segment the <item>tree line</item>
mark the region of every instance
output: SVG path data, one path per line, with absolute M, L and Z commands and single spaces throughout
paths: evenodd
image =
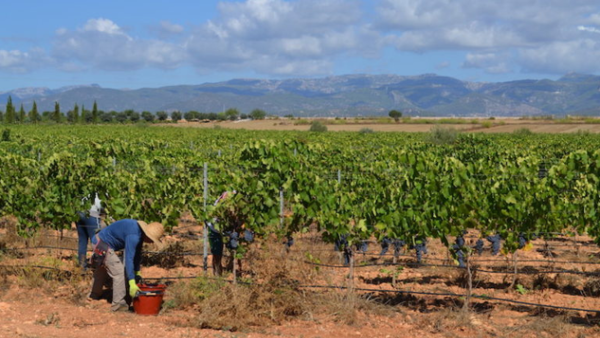
M 95 100 L 91 110 L 87 109 L 82 105 L 75 104 L 73 108 L 63 113 L 60 106 L 59 102 L 55 102 L 54 110 L 50 111 L 38 112 L 37 104 L 34 100 L 30 111 L 26 111 L 22 103 L 19 110 L 16 109 L 12 101 L 12 97 L 10 95 L 7 100 L 6 109 L 0 112 L 0 121 L 6 124 L 23 123 L 39 123 L 44 122 L 67 123 L 134 123 L 142 121 L 153 123 L 154 122 L 166 122 L 170 121 L 175 122 L 184 119 L 188 121 L 220 121 L 245 119 L 261 120 L 267 118 L 267 113 L 263 110 L 259 109 L 255 109 L 249 114 L 240 113 L 236 108 L 230 108 L 223 112 L 215 113 L 213 112 L 207 113 L 195 111 L 189 111 L 184 113 L 177 111 L 169 112 L 161 111 L 154 113 L 148 111 L 138 112 L 130 109 L 119 112 L 115 111 L 107 111 L 99 110 Z

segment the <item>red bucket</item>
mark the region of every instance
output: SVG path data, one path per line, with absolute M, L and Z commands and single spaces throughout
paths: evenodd
M 141 291 L 137 294 L 139 295 L 133 299 L 133 304 L 134 312 L 139 315 L 158 315 L 161 307 L 164 294 L 166 290 L 166 285 L 162 284 L 137 284 Z

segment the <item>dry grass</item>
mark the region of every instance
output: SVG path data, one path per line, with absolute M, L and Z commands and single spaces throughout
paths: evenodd
M 557 274 L 554 280 L 559 289 L 564 290 L 580 290 L 584 289 L 584 283 L 585 279 L 581 275 L 569 274 Z
M 428 317 L 421 325 L 426 326 L 431 325 L 434 332 L 439 333 L 450 331 L 461 331 L 467 328 L 472 328 L 473 326 L 474 314 L 465 311 L 448 308 L 437 312 Z
M 543 316 L 541 317 L 536 317 L 520 325 L 515 325 L 510 327 L 506 326 L 498 333 L 502 337 L 516 337 L 525 334 L 535 333 L 535 337 L 559 337 L 570 336 L 573 332 L 573 328 L 568 317 L 564 316 L 547 317 Z
M 66 265 L 63 261 L 50 257 L 42 257 L 27 264 L 23 267 L 12 269 L 18 278 L 18 283 L 20 286 L 32 288 L 40 288 L 42 287 L 49 290 L 53 290 L 66 282 L 70 282 L 72 276 L 77 275 L 70 269 L 74 268 Z
M 591 278 L 585 282 L 583 289 L 584 294 L 589 297 L 600 297 L 600 278 Z
M 142 266 L 158 266 L 165 269 L 171 269 L 177 267 L 185 266 L 189 265 L 189 261 L 186 258 L 184 254 L 186 250 L 182 242 L 176 242 L 170 244 L 164 249 L 159 252 L 143 252 L 141 262 Z
M 362 323 L 361 319 L 371 314 L 379 315 L 395 313 L 389 307 L 371 300 L 368 295 L 361 295 L 343 290 L 320 289 L 316 290 L 300 288 L 300 284 L 308 284 L 324 279 L 318 268 L 306 264 L 300 259 L 294 259 L 302 256 L 302 252 L 287 252 L 276 238 L 270 238 L 262 242 L 258 242 L 250 246 L 247 253 L 247 269 L 236 285 L 226 279 L 207 277 L 199 277 L 190 282 L 173 284 L 169 289 L 169 298 L 166 308 L 190 308 L 200 313 L 189 324 L 197 327 L 236 331 L 250 327 L 280 325 L 286 321 L 294 319 L 314 320 L 318 317 L 327 317 L 337 322 L 352 325 Z
M 175 284 L 169 290 L 170 300 L 167 307 L 190 307 L 196 309 L 200 314 L 192 320 L 191 324 L 198 327 L 230 330 L 235 331 L 246 327 L 279 324 L 288 319 L 300 317 L 310 312 L 311 307 L 304 291 L 298 288 L 301 271 L 294 261 L 285 260 L 286 253 L 276 240 L 252 244 L 247 253 L 247 277 L 243 277 L 235 284 L 223 279 L 208 277 L 198 277 L 192 282 Z
M 370 322 L 369 316 L 379 316 L 390 317 L 399 312 L 399 308 L 383 303 L 373 295 L 365 294 L 360 294 L 345 290 L 340 291 L 331 291 L 320 293 L 314 293 L 310 295 L 315 311 L 315 313 L 329 317 L 333 317 L 333 320 L 339 323 L 347 325 L 363 325 Z

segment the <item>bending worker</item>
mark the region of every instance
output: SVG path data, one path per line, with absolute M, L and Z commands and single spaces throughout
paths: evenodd
M 115 222 L 100 231 L 92 240 L 94 246 L 93 263 L 96 269 L 93 276 L 92 290 L 88 298 L 100 300 L 102 293 L 102 288 L 107 277 L 111 276 L 113 293 L 111 311 L 128 311 L 129 307 L 126 300 L 127 284 L 129 288 L 129 294 L 133 299 L 139 290 L 136 282 L 141 281 L 140 265 L 143 242 L 152 243 L 162 246 L 160 239 L 164 233 L 163 225 L 159 223 L 152 223 L 148 224 L 142 221 L 130 219 L 124 219 Z M 124 264 L 114 251 L 124 250 Z

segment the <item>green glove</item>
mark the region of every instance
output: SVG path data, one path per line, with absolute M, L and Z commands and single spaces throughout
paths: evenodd
M 141 275 L 141 272 L 140 271 L 136 271 L 135 274 L 135 280 L 136 284 L 142 284 L 143 279 Z
M 130 290 L 129 288 L 129 293 L 132 298 L 135 298 L 137 293 L 138 291 L 139 293 L 140 289 L 137 285 L 135 281 L 135 279 L 130 279 L 129 282 Z

